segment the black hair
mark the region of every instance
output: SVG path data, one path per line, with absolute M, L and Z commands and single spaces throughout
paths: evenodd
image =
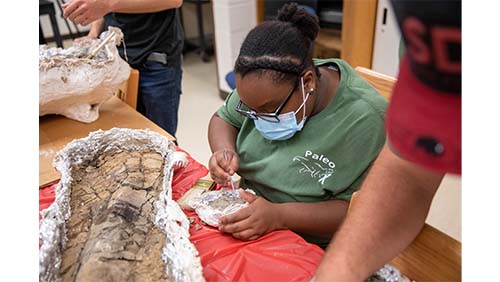
M 318 18 L 314 15 L 310 14 L 303 9 L 298 7 L 296 3 L 286 3 L 278 12 L 276 20 L 266 21 L 252 29 L 246 37 L 241 47 L 240 52 L 236 61 L 234 71 L 243 77 L 249 73 L 270 74 L 275 82 L 291 81 L 295 79 L 307 68 L 313 65 L 312 59 L 313 43 L 320 29 Z

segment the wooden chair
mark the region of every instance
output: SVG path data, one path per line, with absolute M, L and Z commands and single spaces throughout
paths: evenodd
M 123 83 L 115 94 L 119 98 L 135 110 L 137 107 L 138 90 L 139 78 L 139 71 L 135 69 L 131 69 L 130 75 L 128 80 Z
M 382 96 L 388 100 L 390 100 L 392 93 L 393 88 L 396 82 L 396 79 L 390 76 L 385 75 L 363 67 L 356 67 L 355 69 L 361 77 L 362 77 L 374 87 Z
M 412 280 L 417 281 L 461 281 L 461 243 L 440 231 L 429 225 L 425 224 L 420 233 L 407 249 L 394 258 L 390 263 L 401 271 L 405 275 Z M 362 67 L 356 67 L 355 70 L 383 96 L 390 101 L 391 95 L 396 79 L 392 77 L 384 75 Z M 350 207 L 356 199 L 358 193 L 354 193 L 352 197 Z

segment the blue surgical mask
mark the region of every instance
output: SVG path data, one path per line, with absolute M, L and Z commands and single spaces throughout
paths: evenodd
M 279 122 L 275 123 L 264 120 L 259 118 L 254 121 L 256 127 L 263 137 L 269 140 L 286 140 L 292 137 L 296 132 L 301 131 L 307 118 L 305 115 L 306 109 L 305 104 L 309 96 L 309 92 L 305 95 L 303 78 L 301 78 L 301 87 L 303 99 L 303 102 L 299 108 L 295 111 L 285 113 L 279 115 Z M 300 111 L 304 106 L 303 117 L 300 123 L 297 123 L 296 117 L 296 113 Z

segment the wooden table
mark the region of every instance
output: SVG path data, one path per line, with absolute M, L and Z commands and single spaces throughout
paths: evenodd
M 129 106 L 118 98 L 114 96 L 101 106 L 99 119 L 92 123 L 88 124 L 69 119 L 63 116 L 55 115 L 44 116 L 39 118 L 39 188 L 60 179 L 60 173 L 53 168 L 52 163 L 55 154 L 67 144 L 75 139 L 86 137 L 89 133 L 100 129 L 107 130 L 116 127 L 139 129 L 148 129 L 159 133 L 172 140 L 176 139 L 174 137 Z
M 390 263 L 401 271 L 405 275 L 413 281 L 461 281 L 461 243 L 455 240 L 442 232 L 427 224 L 425 224 L 421 232 L 408 248 L 391 261 Z

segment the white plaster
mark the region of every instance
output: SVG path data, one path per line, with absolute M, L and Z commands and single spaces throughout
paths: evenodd
M 119 55 L 116 46 L 120 44 L 123 37 L 121 30 L 110 26 L 108 31 L 102 33 L 99 39 L 88 39 L 77 42 L 71 47 L 66 49 L 58 48 L 50 48 L 46 45 L 40 45 L 39 50 L 39 115 L 58 114 L 86 123 L 91 123 L 99 118 L 99 108 L 101 104 L 111 97 L 121 84 L 129 78 L 130 72 L 130 67 Z M 110 32 L 116 33 L 114 37 L 92 58 L 88 58 L 89 54 Z

